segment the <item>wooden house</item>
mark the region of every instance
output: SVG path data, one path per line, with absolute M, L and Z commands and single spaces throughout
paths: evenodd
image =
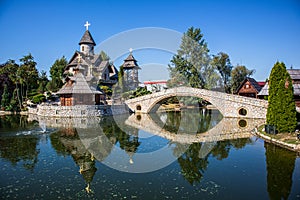
M 300 107 L 300 69 L 287 69 L 287 71 L 290 75 L 293 83 L 294 93 L 294 99 L 297 107 Z M 259 93 L 258 96 L 261 99 L 267 99 L 267 98 L 269 94 L 268 92 L 269 88 L 269 84 L 267 82 L 265 85 Z
M 263 83 L 259 84 L 255 79 L 248 77 L 244 79 L 244 80 L 237 89 L 235 93 L 236 94 L 242 96 L 257 98 L 258 98 L 258 94 L 261 90 L 263 88 L 259 85 L 263 85 L 261 84 Z

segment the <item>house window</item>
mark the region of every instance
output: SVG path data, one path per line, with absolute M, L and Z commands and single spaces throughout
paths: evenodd
M 247 84 L 245 86 L 246 89 L 250 88 L 250 86 L 251 85 Z

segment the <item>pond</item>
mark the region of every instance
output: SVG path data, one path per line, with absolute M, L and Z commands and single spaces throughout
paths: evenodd
M 252 135 L 250 131 L 262 122 L 257 120 L 224 119 L 217 110 L 196 109 L 179 112 L 167 112 L 150 115 L 123 115 L 99 118 L 55 119 L 40 118 L 36 116 L 0 116 L 0 199 L 184 199 L 300 199 L 300 160 L 295 153 L 266 142 Z

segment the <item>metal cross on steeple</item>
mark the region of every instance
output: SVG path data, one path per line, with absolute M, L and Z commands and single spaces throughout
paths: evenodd
M 87 31 L 88 29 L 88 28 L 91 24 L 87 21 L 86 22 L 84 25 L 86 28 Z

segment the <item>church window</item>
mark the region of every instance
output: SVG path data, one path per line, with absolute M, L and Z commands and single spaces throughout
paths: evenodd
M 82 46 L 82 51 L 84 51 L 84 46 Z

